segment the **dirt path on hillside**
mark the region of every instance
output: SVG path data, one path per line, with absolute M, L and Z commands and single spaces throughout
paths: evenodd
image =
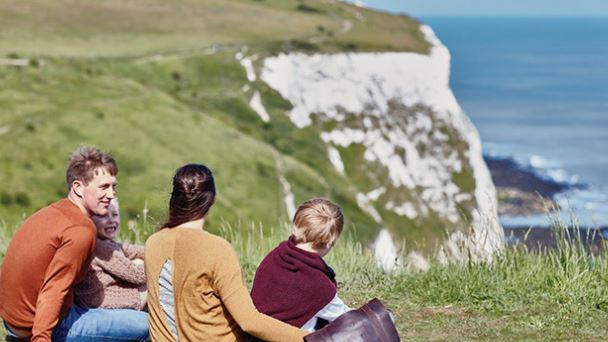
M 30 65 L 30 61 L 27 59 L 6 58 L 5 58 L 0 58 L 0 65 L 12 66 L 21 67 L 26 67 Z
M 342 20 L 341 26 L 340 27 L 333 37 L 326 34 L 320 34 L 312 37 L 308 41 L 314 44 L 318 44 L 336 36 L 344 35 L 351 31 L 354 25 L 352 19 L 344 19 L 341 17 L 333 14 L 333 18 L 337 21 Z M 361 22 L 364 22 L 368 19 L 355 8 L 347 7 L 349 13 L 357 20 Z
M 202 54 L 214 54 L 226 49 L 238 48 L 241 44 L 230 43 L 224 44 L 216 43 L 206 47 L 177 51 L 172 51 L 141 55 L 135 59 L 140 63 L 150 63 L 159 62 L 171 58 L 183 58 L 187 56 Z M 308 39 L 309 42 L 315 44 L 319 44 L 331 38 L 346 34 L 352 30 L 354 26 L 353 20 L 334 15 L 333 18 L 337 21 L 341 21 L 340 27 L 335 34 L 330 36 L 326 33 L 318 33 Z M 363 22 L 367 21 L 366 17 L 354 8 L 349 8 L 348 10 L 352 16 L 359 21 Z

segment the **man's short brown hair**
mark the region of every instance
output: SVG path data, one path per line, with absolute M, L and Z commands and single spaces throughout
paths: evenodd
M 329 246 L 335 242 L 341 233 L 344 225 L 344 217 L 341 208 L 336 204 L 324 198 L 314 198 L 305 202 L 299 206 L 294 216 L 292 232 L 296 243 L 309 242 L 316 248 L 324 248 Z
M 68 190 L 70 189 L 73 181 L 77 180 L 81 181 L 86 185 L 92 180 L 100 168 L 111 174 L 112 176 L 116 176 L 118 172 L 117 164 L 113 157 L 109 154 L 101 151 L 94 147 L 80 146 L 70 155 L 66 172 L 66 179 Z

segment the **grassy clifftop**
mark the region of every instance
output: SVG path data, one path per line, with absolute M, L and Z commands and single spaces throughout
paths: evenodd
M 474 200 L 459 202 L 463 218 L 456 224 L 434 211 L 411 220 L 394 210 L 409 201 L 425 209 L 425 185 L 387 190 L 377 203 L 365 204 L 365 194 L 390 182 L 385 165 L 370 163 L 357 143 L 335 151 L 343 156 L 347 172 L 340 174 L 329 160 L 328 145 L 320 136 L 340 123 L 321 119 L 299 130 L 287 116 L 293 105 L 259 79 L 250 80 L 244 66 L 249 60 L 259 75 L 264 58 L 283 52 L 407 51 L 429 53 L 429 43 L 424 39 L 418 22 L 405 16 L 378 12 L 333 0 L 289 0 L 157 1 L 61 1 L 0 2 L 0 184 L 0 219 L 11 225 L 21 222 L 25 216 L 65 195 L 64 175 L 66 156 L 79 144 L 95 145 L 116 155 L 119 165 L 119 193 L 125 222 L 136 219 L 145 207 L 153 223 L 164 219 L 172 172 L 184 162 L 205 162 L 216 172 L 219 194 L 212 231 L 225 221 L 239 227 L 262 223 L 266 228 L 289 220 L 285 199 L 291 190 L 296 204 L 313 196 L 327 196 L 345 208 L 348 232 L 369 243 L 383 226 L 399 239 L 405 238 L 419 249 L 433 250 L 448 232 L 466 226 Z M 458 146 L 447 133 L 446 140 L 419 139 L 415 153 L 440 161 L 453 152 L 465 165 L 461 174 L 453 175 L 455 185 L 469 198 L 475 181 L 466 159 L 467 146 Z M 400 112 L 392 109 L 390 120 L 380 128 L 390 130 L 390 125 L 413 127 L 408 118 L 421 113 L 420 125 L 431 120 L 431 131 L 442 131 L 442 124 L 422 110 L 407 107 Z M 256 96 L 269 114 L 267 122 L 253 109 Z M 344 124 L 361 127 L 364 119 L 355 115 Z M 405 149 L 395 149 L 395 157 L 405 164 Z M 374 210 L 383 216 L 381 221 L 374 217 Z M 432 203 L 449 200 L 443 197 Z
M 478 263 L 441 265 L 434 262 L 427 273 L 408 272 L 386 273 L 375 267 L 373 258 L 369 251 L 356 241 L 343 237 L 325 259 L 336 271 L 340 297 L 350 306 L 357 307 L 377 296 L 394 312 L 401 339 L 409 341 L 514 341 L 546 341 L 551 340 L 604 341 L 608 330 L 605 323 L 608 318 L 608 289 L 606 275 L 608 271 L 608 259 L 605 251 L 597 255 L 589 255 L 581 248 L 580 241 L 561 242 L 556 250 L 545 253 L 530 253 L 524 248 L 507 248 L 492 264 Z M 279 226 L 241 230 L 225 225 L 217 232 L 232 243 L 240 257 L 247 283 L 250 288 L 256 267 L 266 253 L 287 236 L 287 228 Z M 123 227 L 123 235 L 128 241 L 140 242 L 154 229 L 140 220 L 135 232 Z M 6 248 L 5 239 L 13 229 L 0 224 L 0 263 Z M 5 335 L 0 325 L 0 337 Z
M 250 83 L 235 54 L 246 46 L 249 52 L 263 56 L 282 51 L 304 51 L 309 52 L 398 50 L 425 52 L 429 46 L 418 30 L 419 23 L 409 18 L 376 12 L 335 1 L 249 0 L 217 1 L 102 1 L 0 2 L 0 170 L 0 219 L 11 225 L 18 224 L 25 216 L 65 195 L 64 175 L 66 156 L 79 144 L 90 144 L 112 152 L 120 163 L 119 192 L 123 209 L 123 220 L 136 219 L 145 207 L 153 223 L 161 220 L 165 210 L 172 172 L 184 162 L 207 163 L 216 173 L 219 191 L 215 228 L 223 221 L 245 227 L 259 223 L 274 225 L 289 219 L 283 199 L 285 195 L 281 177 L 289 182 L 297 203 L 314 196 L 327 196 L 340 203 L 346 211 L 349 227 L 363 240 L 371 239 L 377 228 L 372 219 L 358 208 L 355 196 L 360 190 L 346 178 L 338 175 L 329 162 L 324 143 L 319 139 L 320 127 L 296 129 L 284 113 L 292 106 L 261 81 Z M 255 90 L 260 92 L 271 121 L 265 124 L 247 103 Z
M 372 11 L 333 0 L 181 0 L 177 1 L 143 0 L 75 1 L 60 0 L 52 1 L 0 2 L 0 54 L 17 53 L 28 55 L 87 57 L 112 56 L 131 56 L 162 52 L 195 50 L 215 44 L 239 44 L 290 45 L 324 51 L 351 50 L 380 51 L 406 51 L 427 52 L 428 46 L 417 29 L 419 24 L 410 18 Z

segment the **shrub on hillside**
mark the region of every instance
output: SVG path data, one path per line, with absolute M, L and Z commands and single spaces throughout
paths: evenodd
M 14 202 L 18 205 L 22 207 L 29 207 L 31 203 L 29 196 L 25 193 L 23 192 L 19 192 L 14 195 Z
M 10 194 L 6 192 L 2 192 L 1 194 L 0 192 L 0 204 L 4 206 L 9 206 L 13 203 L 13 199 L 11 195 Z

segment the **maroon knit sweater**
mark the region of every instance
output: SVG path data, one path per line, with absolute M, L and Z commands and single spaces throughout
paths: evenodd
M 335 273 L 318 254 L 306 251 L 296 247 L 292 235 L 288 240 L 281 243 L 264 258 L 256 272 L 251 295 L 255 305 L 260 312 L 297 327 L 301 327 L 332 300 L 336 294 Z

